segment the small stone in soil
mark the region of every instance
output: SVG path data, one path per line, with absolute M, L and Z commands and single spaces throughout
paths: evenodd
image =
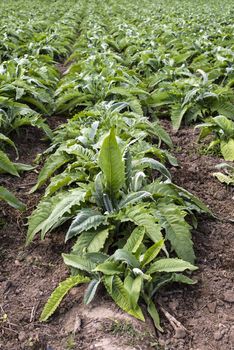
M 165 340 L 163 338 L 159 338 L 158 341 L 159 345 L 161 346 L 165 346 Z
M 176 328 L 175 338 L 180 339 L 185 337 L 186 335 L 186 331 L 182 328 L 178 328 L 177 330 Z
M 215 313 L 217 305 L 218 304 L 214 301 L 215 302 L 211 302 L 207 304 L 207 307 L 210 312 L 211 313 Z
M 169 305 L 170 309 L 175 310 L 177 309 L 179 305 L 179 301 L 176 299 L 174 300 L 170 302 L 169 301 L 168 307 Z
M 197 168 L 196 165 L 192 165 L 188 168 L 188 172 L 196 173 L 197 172 Z
M 218 191 L 214 194 L 214 198 L 220 201 L 224 200 L 224 198 L 225 200 L 227 195 L 226 191 L 224 191 L 220 190 L 222 191 Z
M 224 304 L 225 303 L 221 300 L 218 300 L 217 303 L 217 305 L 222 307 Z
M 24 331 L 20 331 L 22 332 L 19 332 L 18 337 L 19 341 L 21 342 L 25 340 L 26 338 L 27 337 L 25 332 Z
M 81 321 L 80 317 L 76 316 L 76 318 L 74 326 L 73 333 L 77 333 L 76 332 L 81 330 Z
M 226 291 L 223 295 L 223 300 L 230 303 L 234 303 L 234 292 L 233 290 L 230 290 Z
M 221 340 L 223 338 L 224 332 L 223 334 L 222 330 L 219 330 L 215 332 L 214 335 L 214 339 L 217 341 Z

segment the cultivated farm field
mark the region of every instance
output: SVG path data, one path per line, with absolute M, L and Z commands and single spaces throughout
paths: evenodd
M 234 11 L 231 1 L 126 0 L 66 0 L 11 0 L 0 2 L 0 299 L 0 350 L 91 350 L 234 350 L 234 288 L 233 284 L 234 228 Z

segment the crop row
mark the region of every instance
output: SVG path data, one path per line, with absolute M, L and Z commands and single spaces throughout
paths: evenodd
M 150 121 L 146 116 L 151 110 L 151 96 L 143 75 L 133 67 L 129 66 L 124 52 L 118 52 L 111 42 L 114 30 L 119 35 L 124 35 L 130 31 L 123 22 L 120 26 L 121 7 L 111 7 L 115 14 L 111 16 L 114 21 L 106 20 L 105 6 L 97 6 L 94 1 L 88 8 L 80 26 L 80 33 L 71 56 L 68 60 L 69 67 L 57 86 L 55 106 L 57 113 L 67 113 L 74 116 L 54 132 L 51 147 L 45 152 L 47 160 L 39 175 L 38 180 L 32 191 L 36 191 L 50 180 L 44 195 L 29 220 L 27 244 L 40 232 L 42 240 L 48 233 L 72 218 L 72 222 L 66 234 L 65 241 L 77 238 L 70 254 L 63 254 L 64 263 L 71 267 L 72 276 L 61 283 L 51 296 L 42 313 L 41 320 L 47 320 L 55 310 L 66 293 L 74 286 L 80 283 L 89 283 L 84 298 L 84 303 L 90 303 L 94 297 L 98 286 L 102 283 L 112 298 L 123 310 L 144 321 L 143 314 L 138 302 L 144 301 L 156 327 L 161 330 L 158 314 L 153 300 L 160 286 L 173 282 L 194 283 L 187 276 L 179 273 L 187 269 L 194 270 L 194 254 L 191 236 L 191 227 L 186 220 L 190 216 L 195 225 L 195 212 L 210 212 L 196 197 L 172 183 L 170 174 L 163 163 L 168 162 L 176 167 L 177 161 L 167 150 L 160 148 L 161 143 L 172 148 L 171 139 L 158 120 Z
M 26 165 L 12 162 L 4 150 L 6 144 L 14 147 L 18 156 L 16 145 L 9 137 L 10 133 L 22 126 L 29 125 L 42 128 L 48 137 L 52 139 L 52 132 L 42 118 L 51 115 L 54 107 L 54 91 L 59 80 L 60 75 L 54 59 L 60 60 L 67 56 L 71 50 L 74 38 L 76 37 L 83 6 L 71 0 L 63 4 L 58 0 L 52 8 L 47 1 L 33 4 L 23 1 L 17 2 L 20 10 L 15 8 L 15 2 L 1 3 L 3 17 L 2 15 L 0 22 L 0 94 L 0 172 L 9 173 L 15 176 L 19 176 L 20 172 L 32 169 Z M 0 197 L 18 209 L 24 209 L 23 205 L 6 189 L 0 186 Z
M 160 123 L 159 117 L 170 117 L 173 127 L 176 131 L 183 121 L 188 123 L 205 119 L 206 123 L 202 125 L 201 139 L 214 130 L 223 153 L 228 161 L 234 157 L 233 108 L 233 45 L 229 36 L 234 26 L 231 21 L 232 12 L 228 2 L 224 2 L 222 13 L 217 2 L 208 7 L 203 0 L 194 5 L 184 1 L 162 2 L 158 1 L 154 4 L 147 0 L 142 1 L 116 2 L 111 0 L 107 2 L 96 1 L 63 4 L 58 1 L 58 8 L 50 19 L 48 3 L 43 5 L 47 13 L 38 8 L 39 18 L 44 34 L 36 34 L 34 25 L 28 29 L 35 34 L 35 39 L 31 44 L 26 28 L 19 50 L 13 46 L 1 55 L 6 59 L 1 64 L 0 99 L 2 140 L 12 144 L 6 134 L 22 125 L 33 125 L 42 128 L 51 140 L 51 146 L 43 155 L 46 160 L 31 193 L 47 185 L 44 195 L 29 219 L 27 245 L 40 233 L 43 240 L 47 233 L 68 221 L 72 221 L 64 240 L 77 239 L 70 254 L 63 254 L 64 263 L 71 267 L 71 276 L 59 285 L 50 298 L 41 315 L 41 320 L 48 320 L 70 288 L 80 283 L 89 283 L 84 298 L 86 304 L 94 298 L 98 286 L 102 283 L 112 298 L 123 310 L 140 319 L 144 318 L 139 302 L 144 301 L 156 327 L 161 330 L 158 313 L 153 301 L 160 287 L 172 282 L 194 283 L 191 279 L 178 272 L 195 269 L 191 225 L 196 226 L 196 213 L 211 213 L 206 206 L 190 193 L 172 183 L 171 176 L 165 164 L 177 165 L 177 161 L 171 153 L 172 141 Z M 41 116 L 48 117 L 55 112 L 71 118 L 52 133 Z M 28 168 L 21 164 L 12 163 L 2 150 L 0 167 L 14 175 Z M 68 56 L 72 48 L 73 53 L 65 62 L 66 71 L 61 78 L 54 61 Z M 51 23 L 55 16 L 59 16 L 56 24 Z M 3 168 L 4 160 L 8 167 Z

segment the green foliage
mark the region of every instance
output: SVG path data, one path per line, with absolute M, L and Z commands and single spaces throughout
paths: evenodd
M 37 183 L 31 190 L 30 192 L 32 193 L 42 186 L 51 175 L 59 168 L 67 162 L 69 161 L 69 157 L 65 154 L 61 152 L 60 153 L 59 150 L 57 152 L 49 157 L 48 158 L 46 163 L 39 175 Z
M 91 280 L 85 292 L 84 297 L 84 304 L 89 304 L 93 299 L 94 298 L 98 287 L 101 282 L 101 279 L 97 280 L 98 279 L 94 279 L 92 280 Z
M 194 264 L 195 256 L 193 249 L 193 243 L 191 237 L 190 229 L 190 225 L 183 218 L 188 214 L 179 207 L 179 206 L 172 203 L 169 205 L 165 203 L 159 205 L 159 210 L 161 218 L 162 224 L 164 226 L 166 233 L 166 238 L 170 241 L 172 249 L 176 252 L 177 256 Z
M 106 224 L 106 219 L 104 215 L 101 214 L 101 213 L 91 209 L 82 209 L 75 218 L 70 227 L 67 233 L 66 237 L 66 241 L 72 237 L 77 235 L 81 233 L 82 232 L 87 231 L 93 228 L 95 229 L 102 224 Z
M 73 276 L 87 275 L 90 283 L 86 291 L 84 300 L 87 304 L 93 299 L 99 285 L 103 283 L 116 304 L 132 315 L 143 320 L 140 303 L 144 302 L 157 328 L 161 330 L 158 312 L 152 300 L 158 289 L 168 283 L 177 282 L 192 284 L 192 280 L 180 272 L 195 269 L 191 227 L 187 221 L 196 222 L 195 214 L 205 212 L 211 214 L 209 209 L 189 192 L 171 183 L 171 176 L 166 163 L 177 166 L 177 161 L 164 147 L 173 148 L 171 138 L 159 122 L 160 117 L 170 117 L 174 131 L 183 124 L 212 117 L 209 121 L 215 128 L 221 151 L 226 159 L 232 159 L 233 144 L 232 107 L 234 103 L 233 86 L 234 77 L 231 65 L 233 60 L 230 41 L 232 33 L 232 12 L 226 0 L 222 4 L 222 11 L 216 1 L 211 4 L 176 1 L 163 3 L 146 0 L 141 3 L 109 0 L 105 2 L 68 0 L 65 4 L 58 0 L 53 8 L 46 1 L 40 6 L 35 4 L 35 15 L 29 11 L 35 20 L 35 24 L 25 23 L 27 0 L 22 6 L 22 13 L 11 29 L 4 16 L 0 22 L 7 26 L 6 36 L 1 38 L 0 54 L 3 59 L 0 65 L 0 124 L 7 134 L 23 125 L 32 125 L 42 128 L 53 144 L 43 155 L 46 161 L 40 172 L 37 183 L 31 191 L 35 191 L 50 182 L 37 207 L 29 219 L 27 244 L 40 232 L 42 237 L 66 221 L 73 220 L 65 237 L 65 241 L 76 238 L 71 254 L 63 254 L 65 264 L 71 267 Z M 52 134 L 42 116 L 48 117 L 53 113 L 72 117 Z M 60 77 L 54 61 L 68 56 L 71 45 L 74 51 L 65 64 L 67 69 Z M 70 281 L 54 300 L 49 308 L 48 317 L 52 314 L 70 287 Z M 3 165 L 16 176 L 20 166 L 10 164 L 4 157 Z M 9 144 L 9 139 L 0 136 L 1 141 Z M 14 7 L 10 0 L 9 13 Z
M 144 257 L 142 261 L 141 262 L 141 266 L 144 267 L 157 257 L 157 256 L 161 250 L 163 246 L 164 241 L 163 240 L 159 240 L 159 241 L 155 243 L 149 248 L 148 248 L 144 254 Z
M 151 265 L 149 269 L 146 273 L 148 274 L 152 274 L 158 272 L 181 272 L 187 269 L 192 270 L 196 270 L 197 268 L 189 263 L 185 261 L 178 259 L 167 258 L 165 259 L 160 259 Z
M 203 139 L 210 135 L 213 135 L 213 139 L 208 146 L 208 150 L 218 145 L 220 146 L 220 150 L 224 159 L 228 161 L 234 161 L 234 122 L 225 117 L 220 115 L 216 117 L 208 119 L 205 123 L 195 126 L 201 128 L 200 137 L 199 135 L 199 140 Z
M 216 166 L 217 169 L 221 169 L 225 172 L 217 172 L 213 173 L 213 177 L 214 176 L 222 183 L 224 183 L 228 185 L 234 185 L 234 167 L 231 165 L 226 163 L 222 163 Z
M 69 219 L 71 210 L 75 206 L 79 206 L 82 201 L 84 201 L 87 192 L 83 189 L 77 188 L 79 189 L 74 189 L 67 192 L 61 192 L 52 197 L 46 198 L 40 203 L 29 219 L 29 226 L 26 243 L 29 244 L 33 239 L 36 234 L 41 231 L 42 238 L 44 238 L 45 234 L 49 231 L 58 226 L 62 223 Z
M 0 173 L 8 173 L 17 177 L 23 171 L 33 170 L 32 166 L 12 162 L 3 146 L 7 144 L 14 147 L 18 156 L 16 145 L 8 136 L 11 132 L 16 131 L 23 126 L 32 126 L 43 130 L 48 139 L 52 139 L 53 134 L 43 117 L 52 115 L 54 107 L 54 92 L 60 75 L 55 63 L 54 59 L 65 58 L 69 53 L 72 41 L 76 35 L 77 22 L 81 15 L 78 9 L 82 10 L 84 4 L 78 4 L 73 0 L 65 4 L 60 0 L 52 5 L 47 0 L 39 4 L 19 0 L 16 9 L 14 1 L 10 1 L 0 4 L 1 17 L 0 22 L 0 132 Z M 8 191 L 1 186 L 1 199 L 18 209 L 22 210 L 25 206 Z M 47 180 L 45 175 L 40 180 L 40 186 Z
M 14 176 L 20 176 L 19 173 L 33 169 L 34 168 L 29 165 L 28 165 L 20 163 L 14 163 L 11 161 L 6 153 L 0 149 L 0 173 L 7 173 Z M 21 201 L 17 199 L 13 193 L 7 190 L 4 186 L 0 186 L 0 199 L 1 201 L 5 201 L 7 203 L 11 206 L 18 210 L 23 211 L 27 208 L 26 207 Z M 4 141 L 5 142 L 11 146 L 15 147 L 14 143 L 7 137 L 2 134 L 0 134 L 0 141 Z M 15 148 L 16 152 L 17 154 L 17 150 Z
M 98 252 L 103 249 L 107 238 L 108 238 L 110 228 L 107 229 L 99 230 L 84 231 L 86 232 L 81 233 L 77 241 L 73 247 L 73 251 L 82 253 L 87 252 Z
M 89 278 L 87 277 L 77 275 L 68 278 L 64 281 L 60 283 L 58 287 L 54 290 L 46 304 L 40 317 L 40 321 L 46 321 L 54 312 L 57 308 L 61 301 L 67 293 L 68 293 L 70 289 L 78 285 L 78 284 L 85 283 L 89 282 Z
M 66 235 L 65 241 L 77 235 L 78 237 L 71 254 L 63 254 L 64 263 L 72 268 L 73 274 L 86 274 L 91 280 L 84 297 L 84 302 L 89 303 L 94 297 L 99 285 L 103 283 L 107 291 L 118 306 L 131 315 L 139 319 L 145 320 L 138 302 L 144 301 L 157 329 L 162 330 L 156 308 L 152 301 L 155 290 L 168 283 L 176 281 L 183 283 L 192 283 L 190 279 L 182 275 L 180 279 L 175 273 L 187 270 L 195 271 L 193 246 L 191 238 L 190 225 L 185 221 L 185 217 L 194 211 L 201 212 L 210 212 L 199 200 L 188 192 L 168 182 L 170 175 L 167 169 L 160 163 L 155 161 L 157 165 L 157 169 L 164 174 L 165 180 L 160 177 L 155 182 L 151 182 L 150 176 L 143 172 L 146 165 L 145 158 L 135 160 L 130 151 L 131 147 L 127 146 L 128 171 L 125 171 L 126 161 L 120 149 L 121 139 L 118 143 L 113 129 L 102 140 L 99 153 L 96 157 L 96 161 L 100 164 L 101 171 L 88 184 L 79 182 L 80 187 L 66 192 L 61 191 L 54 195 L 43 199 L 29 221 L 29 241 L 37 232 L 42 231 L 42 237 L 49 230 L 73 216 L 74 218 Z M 176 258 L 170 258 L 163 240 L 168 240 L 168 244 L 180 259 Z M 72 190 L 77 201 L 77 191 L 81 191 L 78 203 L 72 201 L 68 195 Z M 47 212 L 49 202 L 52 208 Z M 76 204 L 73 211 L 71 211 L 72 204 Z M 110 169 L 116 170 L 111 174 Z M 83 159 L 83 165 L 87 160 Z
M 82 256 L 73 253 L 71 254 L 63 254 L 63 257 L 65 264 L 79 270 L 84 271 L 90 273 L 94 270 L 96 266 L 94 262 L 91 260 L 87 254 L 81 255 Z
M 121 152 L 118 146 L 113 128 L 107 137 L 103 141 L 102 146 L 100 150 L 99 158 L 98 162 L 101 169 L 105 178 L 106 184 L 106 190 L 110 197 L 110 198 L 114 198 L 116 193 L 120 190 L 124 183 L 125 177 L 124 161 L 123 161 Z
M 6 154 L 6 153 L 0 150 L 0 170 L 1 172 L 5 172 L 15 176 L 19 176 L 18 172 L 15 166 L 10 160 Z
M 140 308 L 137 303 L 136 299 L 132 307 L 131 297 L 132 298 L 133 298 L 133 294 L 129 294 L 132 292 L 126 289 L 124 284 L 120 278 L 116 275 L 113 276 L 106 276 L 103 278 L 103 282 L 105 286 L 107 291 L 119 307 L 131 315 L 143 321 L 144 321 L 144 317 L 142 312 Z M 139 295 L 139 291 L 138 289 L 138 293 Z M 137 292 L 136 289 L 135 292 Z
M 119 307 L 133 316 L 144 321 L 144 317 L 138 303 L 140 297 L 147 303 L 149 312 L 154 321 L 156 327 L 162 331 L 159 321 L 159 317 L 156 309 L 151 299 L 150 293 L 154 293 L 155 288 L 160 288 L 161 285 L 175 281 L 189 284 L 194 282 L 185 276 L 176 274 L 174 272 L 182 272 L 186 270 L 194 270 L 197 268 L 189 263 L 180 259 L 166 258 L 157 259 L 156 257 L 162 246 L 162 242 L 157 242 L 157 252 L 152 255 L 154 244 L 150 249 L 145 252 L 143 247 L 141 247 L 141 254 L 136 253 L 133 255 L 130 251 L 119 249 L 111 256 L 94 253 L 63 254 L 64 262 L 78 272 L 84 273 L 88 273 L 92 279 L 85 293 L 84 301 L 88 303 L 92 300 L 94 296 L 99 284 L 103 282 L 107 291 Z M 65 288 L 58 287 L 51 296 L 42 313 L 41 320 L 45 320 L 53 313 L 67 291 L 71 288 L 70 284 L 65 284 Z M 160 273 L 164 273 L 163 278 L 163 283 L 158 277 Z M 79 274 L 73 278 L 75 282 L 75 277 L 81 278 Z M 140 263 L 142 266 L 140 270 Z
M 6 202 L 11 206 L 18 210 L 23 211 L 26 209 L 26 206 L 14 196 L 14 194 L 7 190 L 5 187 L 1 186 L 0 187 L 0 201 L 2 200 Z

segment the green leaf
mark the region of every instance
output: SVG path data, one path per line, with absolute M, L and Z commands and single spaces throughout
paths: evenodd
M 164 165 L 158 161 L 154 159 L 145 157 L 139 160 L 133 162 L 134 166 L 143 169 L 148 167 L 155 170 L 156 170 L 164 176 L 165 178 L 170 179 L 171 179 L 171 175 L 170 173 Z
M 144 267 L 148 264 L 154 259 L 155 259 L 163 247 L 164 245 L 164 240 L 161 240 L 155 243 L 145 252 L 144 257 L 141 263 L 141 266 Z
M 90 260 L 96 264 L 100 264 L 107 260 L 109 257 L 110 256 L 106 254 L 101 252 L 90 252 L 89 254 L 89 252 L 85 254 L 86 257 L 90 259 Z
M 171 148 L 173 148 L 173 143 L 170 136 L 169 135 L 166 131 L 160 124 L 158 121 L 154 123 L 153 122 L 154 127 L 155 131 L 154 129 L 156 135 L 157 135 L 160 140 L 161 140 L 167 145 Z
M 149 301 L 147 305 L 147 310 L 151 317 L 153 321 L 156 328 L 157 329 L 161 332 L 163 332 L 163 330 L 161 326 L 160 325 L 160 318 L 157 310 L 155 305 L 151 299 L 149 299 Z
M 1 132 L 0 134 L 0 141 L 6 142 L 8 144 L 14 148 L 17 155 L 18 157 L 18 152 L 14 142 L 9 138 L 3 134 Z
M 62 173 L 52 177 L 50 181 L 50 183 L 47 187 L 45 193 L 45 197 L 53 195 L 54 193 L 63 187 L 67 186 L 74 182 L 80 181 L 85 179 L 85 175 L 83 172 L 77 171 L 71 172 L 66 170 Z
M 184 197 L 184 198 L 188 199 L 199 208 L 200 208 L 202 212 L 212 214 L 210 209 L 199 199 L 194 195 L 188 191 L 179 186 L 178 186 L 174 184 L 170 184 L 167 186 L 169 186 L 177 191 L 179 195 Z
M 86 304 L 86 305 L 90 303 L 93 299 L 96 293 L 98 287 L 101 281 L 102 280 L 98 280 L 94 279 L 92 280 L 91 280 L 85 292 L 83 302 L 84 300 L 84 304 Z
M 94 195 L 96 202 L 96 204 L 100 207 L 104 207 L 103 195 L 104 193 L 103 180 L 103 176 L 102 172 L 99 172 L 95 178 L 94 183 L 95 190 Z
M 114 212 L 114 209 L 113 204 L 110 198 L 109 199 L 109 195 L 105 193 L 103 193 L 103 201 L 104 207 L 108 213 L 110 213 Z
M 163 151 L 163 152 L 167 159 L 170 164 L 171 165 L 176 167 L 178 166 L 178 162 L 176 157 L 171 154 L 171 153 L 166 150 Z
M 141 275 L 137 275 L 135 279 L 133 279 L 131 286 L 130 293 L 129 291 L 130 298 L 130 302 L 132 309 L 135 309 L 136 304 L 137 305 L 140 295 L 142 284 L 142 280 L 143 280 Z
M 2 200 L 6 202 L 11 206 L 18 210 L 23 211 L 26 209 L 26 206 L 20 201 L 9 191 L 4 187 L 2 186 L 0 186 L 0 200 Z
M 165 204 L 160 204 L 158 208 L 159 208 L 161 214 L 164 219 L 162 222 L 165 228 L 166 232 L 166 237 L 170 242 L 172 247 L 180 258 L 181 258 L 194 264 L 195 256 L 193 248 L 193 243 L 191 238 L 190 225 L 186 222 L 184 218 L 187 214 L 186 212 L 182 210 L 179 206 L 172 204 L 169 205 Z
M 16 93 L 15 100 L 17 101 L 18 100 L 24 95 L 25 91 L 23 88 L 20 88 L 16 87 Z
M 121 261 L 134 268 L 139 268 L 139 263 L 138 261 L 133 254 L 128 251 L 124 249 L 117 249 L 113 255 L 110 257 L 116 261 Z
M 140 191 L 136 192 L 132 192 L 126 195 L 118 204 L 119 208 L 124 208 L 122 207 L 126 206 L 130 204 L 135 204 L 133 203 L 138 202 L 145 198 L 151 197 L 151 193 L 144 191 Z
M 54 227 L 59 225 L 58 224 L 60 219 L 63 218 L 63 215 L 70 212 L 71 208 L 78 205 L 82 202 L 84 201 L 86 194 L 86 190 L 85 190 L 78 188 L 79 189 L 75 189 L 65 192 L 65 193 L 60 202 L 54 207 L 46 221 L 44 222 L 42 227 L 41 229 L 41 233 L 42 239 L 43 239 L 46 233 Z
M 129 149 L 129 147 L 127 147 L 124 152 L 123 159 L 124 159 L 125 169 L 125 180 L 127 188 L 129 188 L 131 182 L 132 172 L 132 158 L 131 153 Z
M 125 173 L 124 162 L 122 158 L 121 152 L 116 139 L 114 129 L 111 130 L 108 136 L 106 136 L 102 144 L 99 155 L 99 165 L 104 174 L 106 181 L 107 186 L 107 190 L 111 198 L 114 198 L 115 195 L 120 189 L 123 185 L 125 180 Z
M 181 259 L 171 258 L 163 258 L 153 263 L 147 271 L 146 274 L 152 274 L 158 272 L 181 272 L 187 269 L 192 270 L 192 271 L 197 269 L 198 268 L 188 262 Z
M 142 189 L 144 180 L 146 177 L 145 173 L 141 171 L 139 171 L 134 174 L 134 175 L 131 179 L 131 185 L 130 183 L 132 191 L 137 192 L 141 190 Z
M 136 252 L 140 245 L 143 240 L 145 234 L 145 230 L 144 227 L 139 227 L 141 226 L 137 227 L 132 231 L 132 232 L 123 248 L 123 249 L 133 253 L 137 253 Z
M 98 252 L 103 248 L 107 238 L 108 238 L 110 228 L 106 229 L 97 231 L 90 231 L 84 232 L 80 235 L 72 249 L 76 252 L 82 252 L 80 253 L 89 252 Z
M 183 118 L 188 109 L 188 106 L 186 106 L 182 108 L 181 105 L 174 105 L 171 110 L 171 119 L 173 128 L 176 132 L 179 129 Z
M 65 192 L 61 192 L 51 197 L 47 198 L 43 198 L 34 212 L 33 212 L 28 221 L 29 226 L 27 236 L 26 244 L 29 244 L 33 239 L 36 234 L 41 231 L 42 239 L 43 239 L 46 233 L 56 227 L 69 218 L 64 215 L 69 214 L 73 206 L 79 205 L 84 200 L 86 195 L 86 191 L 82 189 L 78 188 Z
M 15 176 L 19 176 L 19 175 L 13 162 L 11 162 L 7 155 L 1 149 L 0 152 L 0 170 L 4 172 L 8 173 Z
M 101 264 L 99 264 L 95 269 L 95 271 L 97 271 L 101 272 L 105 275 L 112 275 L 121 274 L 124 272 L 124 268 L 123 264 L 120 264 L 119 262 L 111 260 L 107 260 Z
M 220 116 L 214 117 L 212 121 L 217 125 L 224 131 L 225 135 L 230 137 L 233 136 L 234 136 L 234 122 L 230 120 L 224 116 L 218 115 Z
M 124 287 L 130 295 L 131 291 L 131 290 L 134 279 L 132 276 L 131 271 L 129 271 L 129 272 L 125 278 L 124 281 Z
M 70 289 L 79 284 L 83 283 L 87 283 L 91 280 L 87 277 L 77 275 L 67 278 L 65 281 L 61 282 L 51 295 L 43 309 L 42 313 L 40 317 L 40 321 L 45 321 L 54 313 L 64 297 L 69 291 Z
M 220 144 L 221 150 L 221 152 L 223 156 L 226 161 L 234 161 L 234 139 L 230 139 L 227 141 L 221 141 L 221 146 Z
M 27 165 L 29 164 L 18 163 L 14 163 L 14 165 L 17 171 L 18 172 L 20 173 L 26 171 L 30 171 L 36 168 L 34 167 L 36 166 Z
M 136 98 L 128 98 L 128 102 L 129 106 L 133 112 L 141 116 L 143 116 L 143 112 L 142 107 L 140 101 Z
M 173 100 L 172 99 L 168 91 L 163 91 L 157 90 L 152 93 L 151 98 L 147 101 L 150 106 L 155 107 L 167 105 L 167 104 L 171 104 Z
M 23 97 L 23 101 L 24 101 L 28 103 L 33 105 L 39 109 L 41 113 L 45 114 L 49 114 L 49 112 L 45 106 L 41 102 L 34 98 L 29 96 L 25 96 Z
M 213 177 L 214 175 L 220 182 L 225 183 L 228 185 L 233 184 L 234 184 L 234 175 L 232 176 L 226 175 L 220 172 L 215 172 L 217 173 L 213 173 Z
M 172 187 L 174 185 L 170 183 L 162 183 L 157 180 L 155 181 L 150 183 L 150 184 L 145 186 L 145 189 L 150 192 L 153 196 L 154 197 L 158 198 L 163 197 L 177 197 L 178 195 L 178 191 Z
M 115 87 L 110 89 L 109 88 L 108 95 L 113 94 L 121 95 L 126 97 L 130 97 L 132 96 L 130 92 L 129 93 L 128 89 L 120 87 Z
M 66 235 L 65 241 L 83 232 L 83 231 L 87 231 L 93 228 L 95 229 L 102 224 L 106 225 L 107 221 L 106 222 L 107 218 L 99 212 L 91 209 L 85 209 L 81 210 L 73 221 Z
M 123 283 L 119 277 L 115 275 L 111 280 L 108 275 L 108 277 L 104 276 L 103 281 L 107 291 L 112 298 L 119 307 L 126 312 L 131 315 L 143 321 L 144 321 L 144 317 L 142 312 L 139 306 L 137 304 L 133 310 L 129 299 L 129 294 L 125 288 Z
M 199 136 L 198 141 L 200 141 L 205 138 L 210 134 L 212 133 L 212 123 L 203 123 L 205 124 L 200 124 L 195 126 L 195 128 L 201 128 L 201 130 Z
M 182 274 L 173 273 L 172 278 L 172 282 L 176 282 L 192 285 L 197 283 L 197 281 L 193 280 L 186 276 Z
M 127 209 L 123 218 L 121 215 L 122 222 L 127 221 L 131 221 L 136 224 L 134 225 L 140 226 L 145 228 L 146 233 L 151 240 L 155 243 L 162 239 L 161 226 L 161 225 L 156 223 L 156 219 L 154 217 L 151 213 L 149 209 L 144 207 L 140 205 L 136 205 L 136 206 L 128 208 Z
M 82 159 L 83 161 L 92 162 L 94 161 L 94 156 L 95 154 L 91 149 L 87 148 L 84 147 L 79 144 L 75 143 L 74 144 L 72 140 L 70 144 L 69 140 L 68 142 L 63 145 L 63 143 L 60 147 L 59 152 L 65 152 L 70 155 L 75 155 L 78 159 Z
M 49 198 L 43 198 L 31 215 L 28 220 L 28 229 L 26 241 L 26 245 L 28 245 L 33 239 L 38 232 L 40 232 L 43 226 L 44 222 L 46 222 L 51 213 L 51 212 L 62 199 L 64 195 L 64 193 L 63 192 Z
M 79 255 L 75 254 L 71 253 L 73 254 L 62 254 L 63 259 L 65 264 L 74 268 L 87 272 L 91 273 L 95 268 L 96 266 L 97 265 L 93 262 L 91 260 L 88 256 L 84 255 Z
M 224 98 L 223 99 L 213 100 L 213 102 L 211 106 L 211 110 L 215 112 L 217 112 L 222 115 L 231 119 L 233 119 L 233 103 L 232 103 L 228 101 Z
M 70 160 L 70 157 L 66 154 L 61 152 L 61 153 L 56 152 L 56 153 L 51 155 L 47 160 L 38 177 L 38 179 L 37 183 L 30 191 L 31 194 L 41 187 L 54 172 Z

